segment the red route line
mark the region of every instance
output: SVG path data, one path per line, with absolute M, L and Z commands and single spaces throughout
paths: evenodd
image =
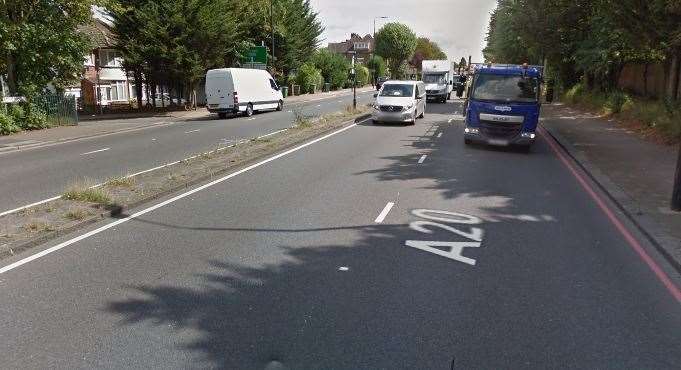
M 681 290 L 673 283 L 669 277 L 655 261 L 650 256 L 610 209 L 603 200 L 594 190 L 568 159 L 561 148 L 556 143 L 551 136 L 547 134 L 544 128 L 540 126 L 539 132 L 557 156 L 578 181 L 583 188 L 591 197 L 611 222 L 623 236 L 630 246 L 648 266 L 677 301 L 681 303 Z

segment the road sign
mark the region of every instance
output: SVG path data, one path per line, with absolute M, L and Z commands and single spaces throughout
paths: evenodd
M 244 57 L 243 60 L 244 63 L 258 63 L 267 64 L 267 48 L 263 46 L 257 46 L 255 47 L 251 47 Z

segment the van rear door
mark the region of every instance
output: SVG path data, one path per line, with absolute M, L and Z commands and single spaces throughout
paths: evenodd
M 232 109 L 234 105 L 233 86 L 232 76 L 229 70 L 213 70 L 207 72 L 206 79 L 206 97 L 209 110 L 214 111 L 221 110 Z

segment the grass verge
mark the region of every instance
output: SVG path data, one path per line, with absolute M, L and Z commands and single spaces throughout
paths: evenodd
M 347 122 L 368 111 L 368 107 L 361 107 L 356 110 L 347 109 L 340 112 L 304 120 L 292 128 L 267 137 L 240 141 L 232 146 L 218 148 L 206 153 L 199 153 L 177 163 L 132 177 L 127 176 L 110 179 L 100 186 L 94 187 L 86 181 L 82 181 L 68 187 L 60 199 L 29 208 L 22 211 L 0 217 L 0 260 L 108 216 L 119 217 L 125 210 L 160 197 L 208 180 L 216 176 L 285 149 L 344 126 Z
M 563 101 L 567 103 L 596 113 L 605 117 L 611 117 L 628 125 L 640 132 L 646 137 L 665 144 L 673 144 L 681 141 L 681 103 L 663 100 L 640 98 L 621 91 L 616 91 L 608 93 L 590 91 L 582 84 L 576 84 L 563 95 Z

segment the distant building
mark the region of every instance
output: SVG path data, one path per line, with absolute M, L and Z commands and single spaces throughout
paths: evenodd
M 356 53 L 357 60 L 361 62 L 367 60 L 374 50 L 374 40 L 372 36 L 368 34 L 363 37 L 355 33 L 352 33 L 350 39 L 341 42 L 328 44 L 328 50 L 335 53 L 344 55 L 348 60 L 352 60 L 352 50 Z

